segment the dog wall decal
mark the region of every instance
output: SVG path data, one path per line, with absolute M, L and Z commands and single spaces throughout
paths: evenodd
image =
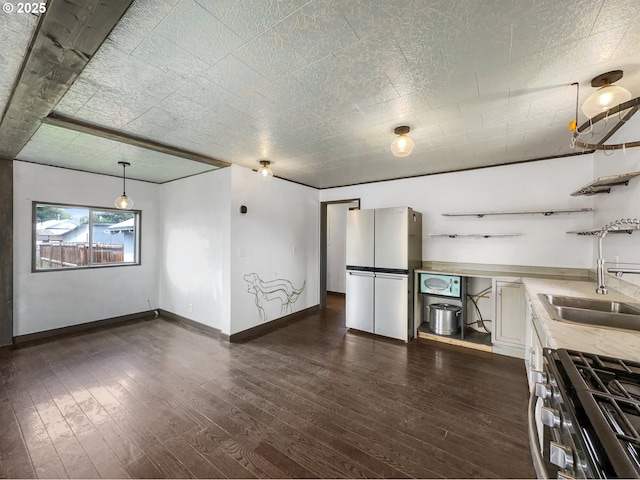
M 281 304 L 281 314 L 292 313 L 292 304 L 296 302 L 300 295 L 304 290 L 306 283 L 306 279 L 300 288 L 295 288 L 289 280 L 283 279 L 277 279 L 269 281 L 263 281 L 256 272 L 244 275 L 244 280 L 248 283 L 248 287 L 247 291 L 255 296 L 255 303 L 262 321 L 267 321 L 267 315 L 264 308 L 264 302 L 280 300 Z

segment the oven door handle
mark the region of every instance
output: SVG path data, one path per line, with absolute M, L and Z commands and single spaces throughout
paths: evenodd
M 530 447 L 534 466 L 536 473 L 538 479 L 545 480 L 549 479 L 548 473 L 546 469 L 542 455 L 539 449 L 540 442 L 538 432 L 536 425 L 535 413 L 537 400 L 538 397 L 535 394 L 535 390 L 530 393 L 528 408 L 528 427 Z

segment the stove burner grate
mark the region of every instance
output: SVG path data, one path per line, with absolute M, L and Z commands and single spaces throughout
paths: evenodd
M 561 354 L 562 363 L 571 381 L 571 386 L 577 397 L 577 404 L 586 412 L 596 434 L 619 476 L 631 476 L 630 472 L 634 473 L 633 477 L 640 477 L 640 363 L 628 361 L 592 354 L 566 350 L 566 356 Z

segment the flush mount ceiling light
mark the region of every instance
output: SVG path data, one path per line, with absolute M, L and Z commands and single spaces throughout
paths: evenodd
M 123 169 L 123 194 L 116 199 L 114 203 L 117 208 L 125 210 L 131 209 L 133 207 L 134 203 L 132 199 L 126 195 L 126 177 L 125 173 L 126 167 L 130 166 L 130 163 L 121 161 L 117 164 L 122 165 Z
M 625 102 L 631 100 L 632 96 L 630 92 L 622 87 L 612 84 L 623 77 L 623 70 L 615 70 L 597 76 L 591 80 L 591 86 L 599 89 L 586 100 L 582 106 L 582 111 L 588 118 L 592 118 L 599 114 Z
M 394 133 L 397 135 L 391 144 L 391 150 L 393 154 L 397 157 L 404 157 L 409 155 L 412 151 L 414 147 L 414 142 L 408 135 L 411 127 L 405 126 L 399 126 L 394 129 Z
M 268 180 L 272 178 L 273 177 L 273 173 L 269 166 L 271 162 L 267 160 L 262 160 L 258 162 L 262 165 L 257 171 L 258 175 L 264 180 Z
M 580 148 L 584 151 L 591 150 L 601 150 L 610 154 L 615 150 L 622 149 L 624 153 L 627 148 L 640 146 L 640 141 L 630 141 L 618 143 L 605 143 L 608 138 L 630 119 L 640 108 L 640 97 L 632 98 L 630 92 L 624 90 L 623 96 L 607 97 L 613 105 L 603 110 L 599 108 L 590 116 L 591 109 L 585 107 L 595 94 L 591 96 L 583 106 L 583 112 L 590 118 L 578 127 L 579 83 L 575 82 L 570 85 L 576 85 L 576 96 L 575 119 L 569 123 L 569 128 L 573 133 L 570 145 L 571 148 Z M 617 124 L 596 143 L 591 143 L 584 141 L 582 135 L 589 135 L 589 139 L 593 136 L 594 125 L 604 121 L 605 126 L 600 135 L 605 131 L 607 122 L 610 118 L 617 119 Z M 592 86 L 597 86 L 605 84 L 596 94 L 606 87 L 620 88 L 611 85 L 611 81 L 619 80 L 623 75 L 620 70 L 601 75 L 592 80 Z

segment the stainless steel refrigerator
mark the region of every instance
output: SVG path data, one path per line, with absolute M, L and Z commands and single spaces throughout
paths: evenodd
M 422 215 L 408 207 L 395 207 L 390 208 L 363 210 L 352 210 L 347 213 L 346 264 L 346 327 L 406 341 L 413 337 L 413 270 L 421 266 L 422 258 Z

